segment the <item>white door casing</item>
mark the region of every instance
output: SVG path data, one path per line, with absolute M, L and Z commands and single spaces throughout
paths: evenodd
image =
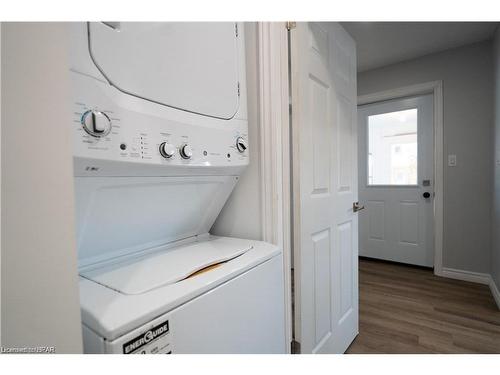
M 291 33 L 293 170 L 295 302 L 295 340 L 300 342 L 301 353 L 343 353 L 358 333 L 358 223 L 357 214 L 353 212 L 353 202 L 357 201 L 356 53 L 354 41 L 338 23 L 298 23 Z
M 259 22 L 257 26 L 258 36 L 259 75 L 259 104 L 260 110 L 259 129 L 261 164 L 261 217 L 263 240 L 279 246 L 283 251 L 283 261 L 285 292 L 285 331 L 287 346 L 287 353 L 291 353 L 292 329 L 292 284 L 291 265 L 292 261 L 291 244 L 291 215 L 290 211 L 291 175 L 289 114 L 288 49 L 288 34 L 285 22 Z
M 359 252 L 362 256 L 430 267 L 434 265 L 434 224 L 433 220 L 434 174 L 434 157 L 433 94 L 428 94 L 415 97 L 398 99 L 359 106 L 358 117 L 359 141 L 359 193 L 360 201 L 366 208 L 359 220 L 360 229 L 359 236 L 360 245 Z M 397 117 L 409 110 L 416 111 L 417 133 L 412 140 L 406 139 L 410 136 L 405 133 L 384 136 L 386 144 L 382 147 L 388 150 L 392 141 L 403 144 L 408 141 L 417 141 L 417 174 L 415 183 L 408 185 L 393 185 L 373 181 L 369 185 L 368 178 L 369 151 L 368 119 L 380 115 L 393 113 Z M 382 162 L 380 158 L 374 162 L 373 175 L 377 175 L 377 168 L 382 164 L 387 168 L 391 162 L 391 156 Z M 404 126 L 396 122 L 390 123 L 386 120 L 386 131 L 391 132 L 393 126 Z M 422 197 L 424 192 L 431 193 L 429 198 Z M 428 186 L 424 186 L 424 180 L 428 180 Z

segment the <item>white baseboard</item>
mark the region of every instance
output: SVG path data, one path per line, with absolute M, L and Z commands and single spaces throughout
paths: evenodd
M 491 292 L 499 309 L 500 311 L 500 292 L 497 286 L 493 280 L 494 279 L 490 277 L 490 284 L 489 284 Z
M 482 284 L 489 285 L 492 295 L 499 309 L 500 309 L 500 292 L 498 288 L 490 274 L 484 273 L 480 273 L 462 270 L 449 268 L 443 268 L 440 270 L 435 270 L 435 274 L 438 276 L 454 279 Z
M 478 283 L 486 285 L 490 285 L 491 276 L 486 273 L 480 273 L 462 270 L 449 268 L 442 268 L 441 272 L 437 275 L 440 276 L 459 280 L 471 282 Z

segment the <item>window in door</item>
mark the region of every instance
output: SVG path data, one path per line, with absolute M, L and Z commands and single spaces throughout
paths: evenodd
M 368 174 L 367 179 L 368 185 L 417 185 L 418 173 L 418 138 L 417 136 L 418 108 L 412 108 L 404 110 L 379 114 L 368 116 Z

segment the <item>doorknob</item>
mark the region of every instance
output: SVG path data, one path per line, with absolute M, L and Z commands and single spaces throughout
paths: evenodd
M 359 204 L 359 202 L 353 202 L 353 212 L 357 212 L 362 210 L 366 207 L 364 206 Z
M 427 199 L 428 198 L 430 198 L 431 194 L 428 192 L 424 192 L 423 195 L 423 197 Z

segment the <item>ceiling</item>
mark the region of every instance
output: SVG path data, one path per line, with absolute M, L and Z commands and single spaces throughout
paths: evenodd
M 357 45 L 358 72 L 364 71 L 407 60 L 437 52 L 484 40 L 491 38 L 499 23 L 495 22 L 342 22 L 341 24 L 355 40 Z

